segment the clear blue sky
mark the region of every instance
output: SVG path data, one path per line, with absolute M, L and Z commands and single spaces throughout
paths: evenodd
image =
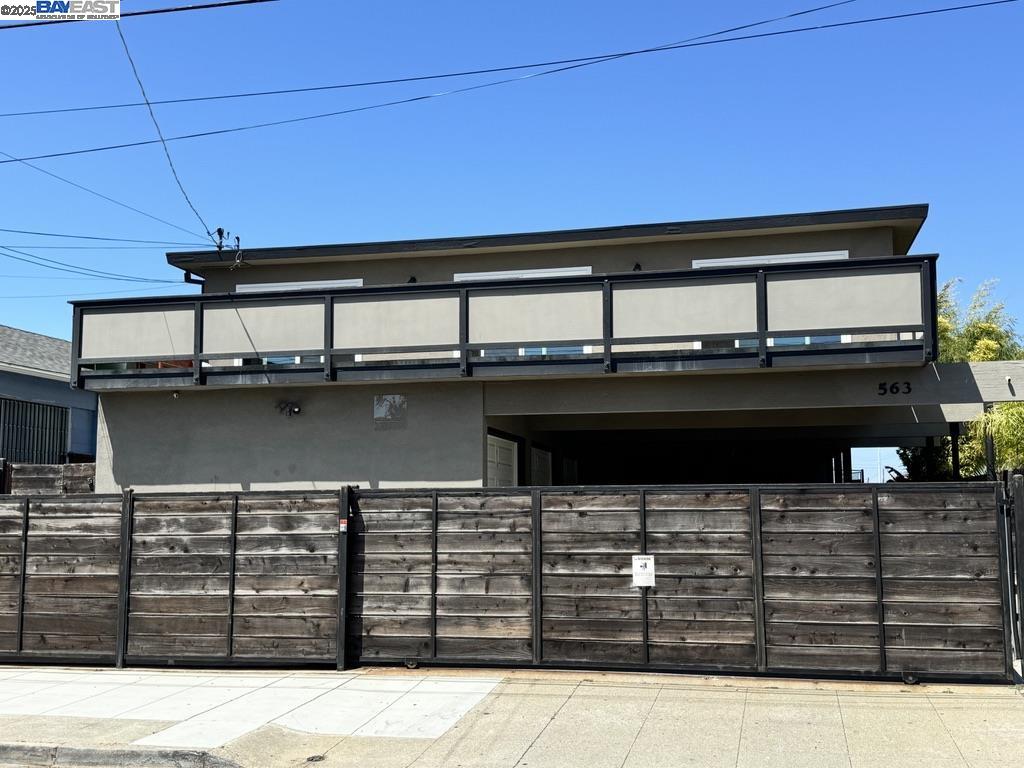
M 170 145 L 185 186 L 208 222 L 241 234 L 243 247 L 488 233 L 925 202 L 933 208 L 914 252 L 940 252 L 940 278 L 964 277 L 968 288 L 993 276 L 1015 315 L 1024 316 L 1024 267 L 1021 263 L 1024 91 L 1019 57 L 1024 21 L 1024 3 L 940 16 L 641 56 L 556 75 L 373 112 Z M 345 3 L 332 0 L 283 0 L 273 4 L 125 20 L 122 25 L 152 99 L 404 76 L 583 55 L 657 45 L 821 4 L 825 0 L 727 0 L 692 2 Z M 94 22 L 0 32 L 0 70 L 6 73 L 0 112 L 136 100 L 138 91 L 112 22 Z M 182 233 L 89 196 L 18 164 L 0 165 L 0 227 L 178 241 Z M 165 132 L 170 135 L 370 104 L 493 79 L 487 76 L 459 80 L 156 108 Z M 43 161 L 39 165 L 192 229 L 198 226 L 176 189 L 158 145 Z M 20 156 L 154 137 L 146 110 L 131 110 L 0 119 L 0 150 Z M 81 279 L 0 258 L 0 322 L 65 337 L 71 333 L 66 295 L 131 290 L 131 284 Z M 178 280 L 160 250 L 42 250 L 35 247 L 76 242 L 0 233 L 0 244 L 100 269 Z M 952 5 L 955 0 L 860 0 L 764 30 Z M 125 10 L 174 3 L 124 1 Z

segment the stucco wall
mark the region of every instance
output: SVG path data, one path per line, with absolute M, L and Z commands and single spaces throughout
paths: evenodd
M 694 259 L 720 258 L 843 250 L 849 250 L 851 258 L 893 256 L 893 232 L 888 226 L 803 233 L 732 236 L 668 242 L 558 248 L 530 248 L 494 253 L 475 252 L 455 255 L 385 258 L 357 261 L 340 261 L 275 265 L 253 264 L 242 270 L 219 268 L 198 270 L 206 280 L 205 292 L 224 292 L 233 290 L 236 283 L 253 283 L 362 278 L 366 285 L 401 284 L 413 277 L 419 282 L 449 282 L 455 273 L 496 270 L 591 266 L 594 273 L 630 272 L 638 262 L 645 271 L 690 268 Z
M 484 456 L 483 384 L 465 383 L 364 386 L 340 386 L 182 391 L 176 399 L 168 391 L 103 394 L 100 399 L 97 468 L 97 492 L 114 492 L 128 486 L 140 491 L 324 489 L 352 483 L 371 488 L 431 486 L 468 487 L 483 485 Z M 408 402 L 404 423 L 383 425 L 373 421 L 374 394 L 405 394 Z M 289 417 L 279 412 L 278 403 L 289 400 L 301 405 L 301 414 Z

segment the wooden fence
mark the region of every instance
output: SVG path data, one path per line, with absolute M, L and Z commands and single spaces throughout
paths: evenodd
M 0 459 L 0 493 L 25 496 L 80 494 L 91 494 L 95 486 L 95 463 L 59 464 L 36 464 L 16 463 Z
M 978 483 L 729 487 L 572 488 L 197 494 L 0 498 L 0 658 L 104 663 L 241 665 L 433 662 L 898 677 L 905 675 L 1007 680 L 1011 675 L 1016 595 L 1011 594 L 1013 537 L 998 484 Z M 635 553 L 654 556 L 655 587 L 633 588 L 630 569 Z

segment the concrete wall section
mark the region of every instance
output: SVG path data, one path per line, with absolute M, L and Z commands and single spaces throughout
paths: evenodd
M 919 270 L 881 270 L 876 273 L 862 274 L 841 274 L 815 277 L 806 275 L 769 276 L 767 285 L 768 327 L 770 331 L 786 331 L 837 328 L 861 328 L 917 325 L 923 323 L 921 274 Z
M 422 296 L 347 298 L 335 301 L 333 320 L 333 344 L 335 348 L 372 348 L 394 346 L 421 346 L 447 344 L 457 347 L 459 343 L 459 294 L 436 294 Z
M 812 232 L 764 235 L 752 234 L 720 236 L 667 242 L 554 248 L 548 247 L 521 248 L 503 252 L 476 252 L 451 255 L 417 256 L 317 263 L 291 263 L 280 265 L 253 265 L 243 270 L 220 268 L 202 270 L 207 293 L 231 291 L 237 283 L 254 284 L 272 282 L 363 278 L 365 285 L 403 284 L 413 277 L 419 282 L 451 282 L 455 273 L 516 269 L 591 266 L 594 273 L 630 272 L 637 263 L 646 271 L 690 268 L 694 259 L 723 258 L 848 250 L 852 259 L 893 256 L 893 232 L 888 226 Z
M 190 308 L 162 309 L 155 308 L 136 310 L 112 309 L 107 311 L 100 309 L 85 311 L 82 318 L 81 357 L 122 359 L 129 357 L 161 356 L 174 357 L 192 356 L 194 342 L 194 311 Z
M 207 307 L 204 311 L 203 326 L 203 351 L 210 353 L 262 353 L 278 351 L 312 350 L 323 347 L 324 308 L 322 302 L 283 303 L 275 302 Z
M 555 341 L 598 339 L 602 336 L 602 293 L 600 287 L 580 288 L 535 288 L 525 292 L 521 290 L 480 291 L 469 295 L 469 340 L 473 343 Z
M 434 486 L 471 487 L 483 485 L 484 424 L 482 383 L 469 382 L 462 384 L 384 384 L 379 387 L 350 386 L 182 391 L 176 399 L 170 392 L 111 393 L 101 396 L 97 464 L 97 492 L 114 492 L 129 486 L 141 491 L 333 489 L 347 483 L 369 488 Z M 403 419 L 393 422 L 374 421 L 374 395 L 405 394 L 408 405 Z M 281 402 L 294 402 L 302 406 L 299 416 L 286 416 L 278 409 Z
M 756 332 L 756 283 L 751 279 L 743 281 L 710 281 L 697 284 L 641 285 L 616 287 L 613 292 L 613 332 L 616 337 L 623 338 L 658 336 Z
M 913 407 L 1024 401 L 1024 360 L 977 363 L 934 364 L 912 367 L 888 367 L 872 369 L 687 375 L 666 375 L 565 380 L 531 380 L 488 382 L 486 392 L 486 416 L 639 413 L 690 411 L 716 411 L 880 407 Z

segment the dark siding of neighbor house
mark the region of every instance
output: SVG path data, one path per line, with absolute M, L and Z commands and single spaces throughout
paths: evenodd
M 97 398 L 94 393 L 73 390 L 69 384 L 70 345 L 67 341 L 0 325 L 0 460 L 40 464 L 53 464 L 65 462 L 71 457 L 90 457 L 95 455 Z
M 68 433 L 70 410 L 66 407 L 0 397 L 0 453 L 7 461 L 37 464 L 58 464 L 64 461 L 68 451 Z

